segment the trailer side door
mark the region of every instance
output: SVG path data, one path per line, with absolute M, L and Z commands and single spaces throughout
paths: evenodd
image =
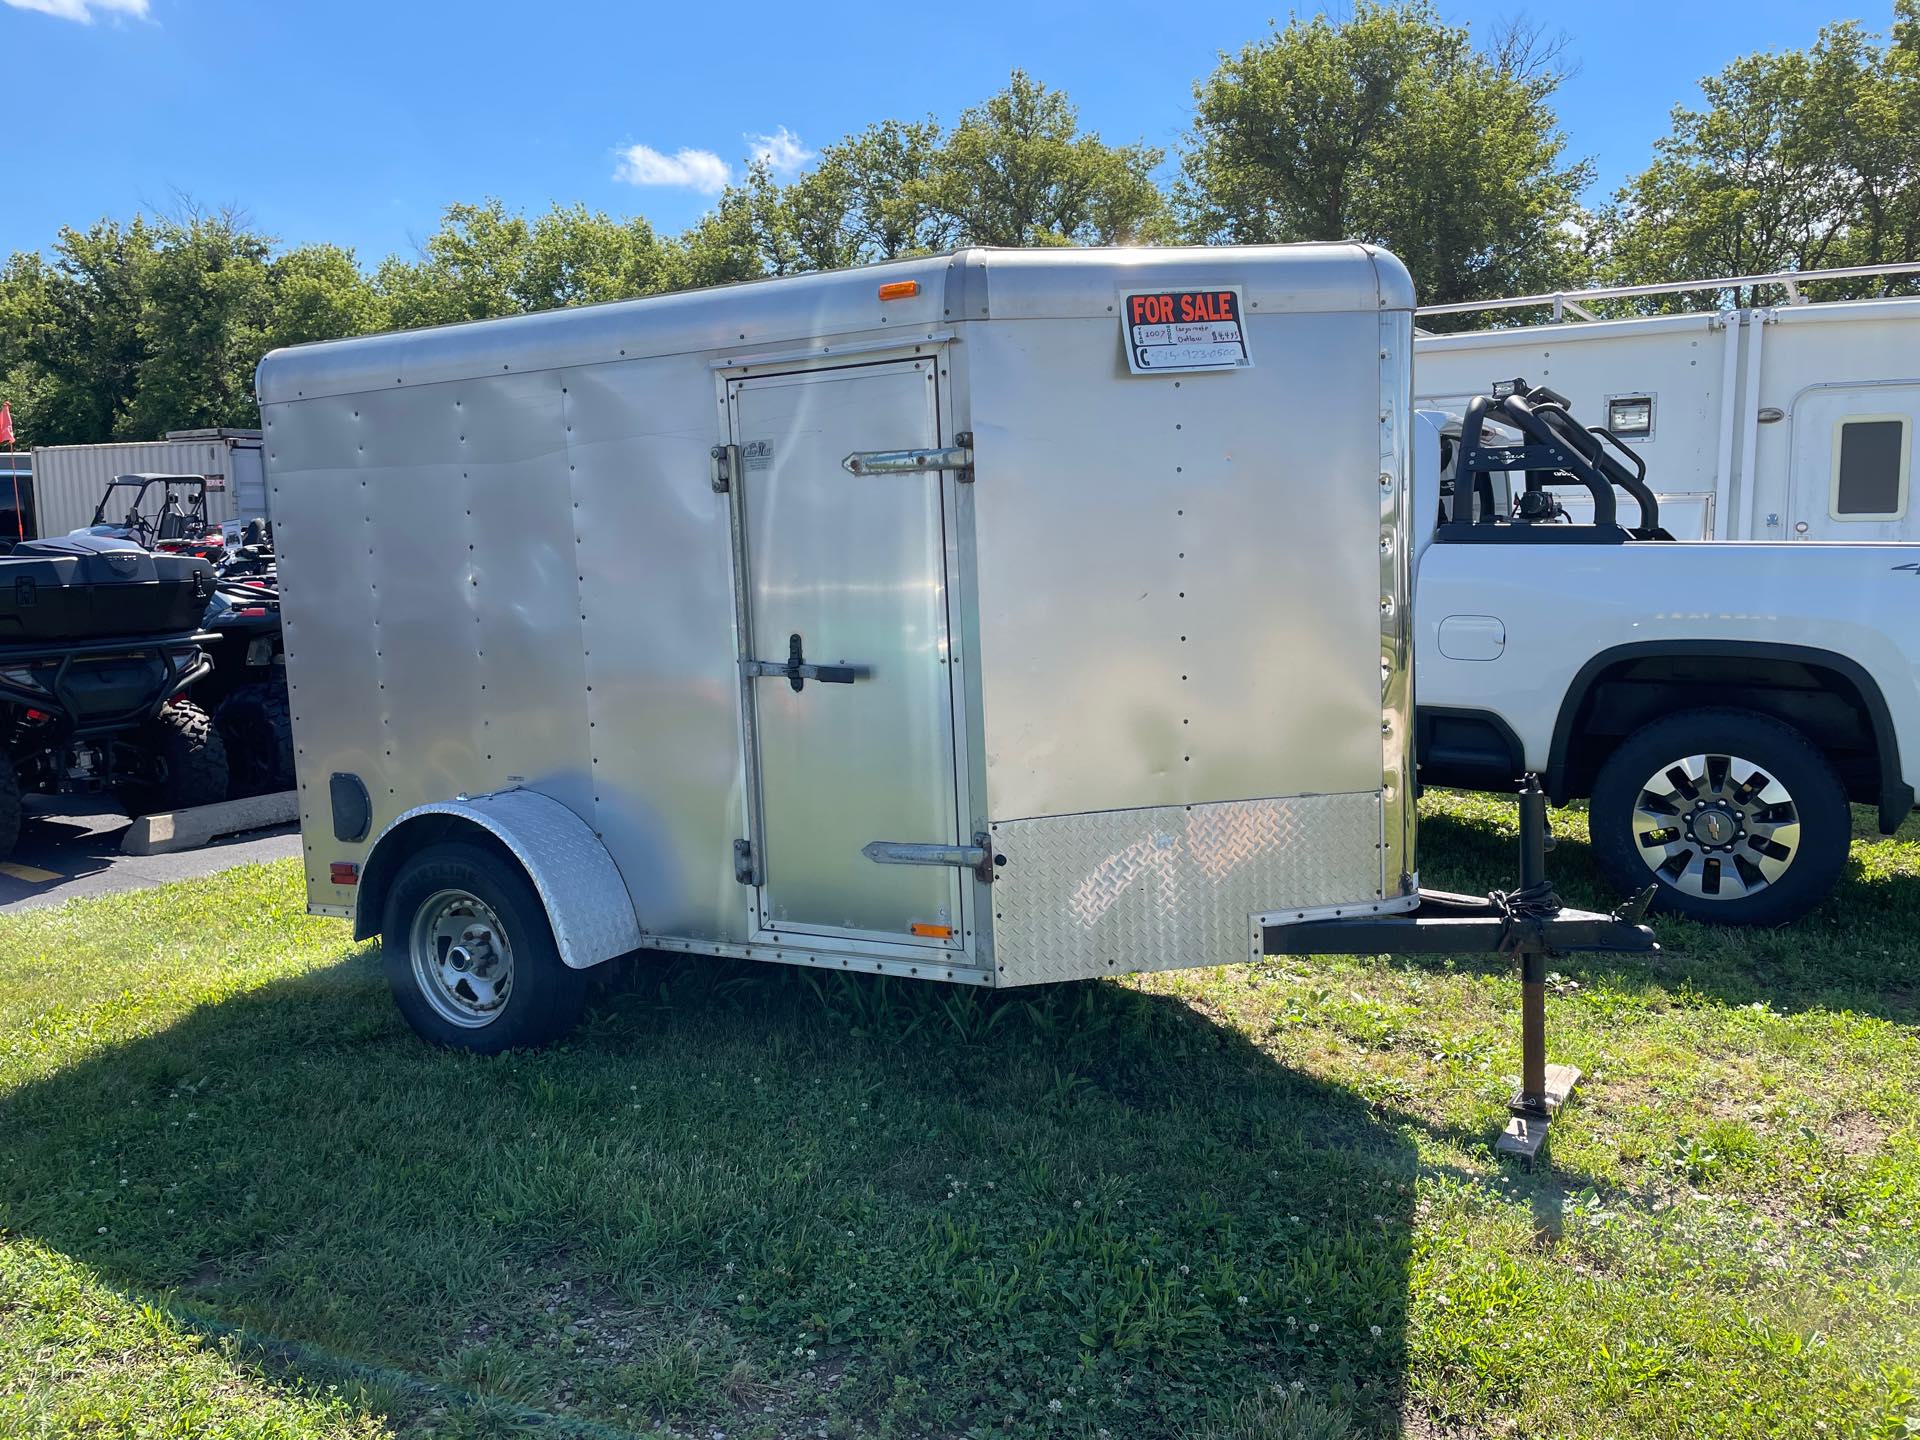
M 1920 421 L 1920 385 L 1821 386 L 1794 403 L 1787 535 L 1795 540 L 1897 541 L 1914 539 L 1911 505 L 1914 428 Z
M 951 481 L 940 473 L 854 475 L 841 463 L 854 452 L 936 447 L 940 427 L 935 362 L 924 359 L 733 380 L 727 388 L 735 457 L 735 505 L 750 784 L 756 797 L 752 859 L 762 938 L 817 935 L 945 949 L 961 946 L 961 871 L 951 866 L 878 864 L 861 853 L 873 841 L 952 847 L 960 844 L 950 672 L 943 487 Z

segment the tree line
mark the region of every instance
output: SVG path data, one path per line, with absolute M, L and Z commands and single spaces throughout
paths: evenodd
M 417 252 L 365 267 L 351 250 L 328 243 L 281 247 L 237 213 L 197 211 L 62 229 L 45 252 L 16 252 L 0 271 L 0 396 L 9 399 L 23 444 L 154 437 L 168 429 L 258 423 L 251 381 L 259 357 L 276 346 L 866 263 L 967 245 L 1250 243 L 1357 238 L 1384 244 L 1408 264 L 1424 303 L 1470 300 L 1611 281 L 1627 283 L 1920 258 L 1920 0 L 1897 0 L 1887 34 L 1851 20 L 1828 25 L 1809 49 L 1745 56 L 1702 82 L 1704 108 L 1676 107 L 1648 165 L 1596 210 L 1582 204 L 1593 166 L 1572 156 L 1553 102 L 1568 73 L 1562 44 L 1521 22 L 1479 38 L 1444 22 L 1426 0 L 1359 0 L 1348 19 L 1296 18 L 1228 55 L 1194 87 L 1193 125 L 1176 156 L 1147 144 L 1112 144 L 1082 127 L 1070 98 L 1024 73 L 955 120 L 883 120 L 823 148 L 804 172 L 786 181 L 758 162 L 683 234 L 662 234 L 644 220 L 558 203 L 531 217 L 494 200 L 451 204 Z

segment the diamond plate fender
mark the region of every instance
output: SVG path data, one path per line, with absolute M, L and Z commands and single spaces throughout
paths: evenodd
M 534 791 L 517 789 L 413 807 L 382 830 L 362 870 L 362 891 L 355 914 L 355 936 L 363 939 L 379 930 L 384 902 L 387 879 L 410 850 L 398 833 L 423 817 L 446 816 L 470 822 L 491 833 L 518 859 L 532 881 L 546 911 L 562 961 L 571 968 L 586 968 L 641 947 L 640 927 L 627 888 L 609 853 L 585 821 L 559 801 Z

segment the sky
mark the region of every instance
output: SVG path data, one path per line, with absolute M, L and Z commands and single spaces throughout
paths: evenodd
M 1103 139 L 1176 148 L 1190 122 L 1192 83 L 1289 11 L 1216 0 L 1111 0 L 1102 4 L 975 0 L 965 6 L 814 3 L 659 4 L 612 0 L 0 0 L 0 54 L 8 103 L 0 114 L 0 253 L 46 247 L 62 225 L 178 209 L 184 197 L 204 208 L 235 207 L 280 241 L 350 244 L 369 267 L 388 253 L 413 254 L 449 202 L 495 196 L 528 211 L 577 202 L 676 231 L 695 219 L 756 153 L 789 174 L 820 146 L 880 118 L 933 115 L 944 121 L 1003 86 L 1015 66 L 1068 93 Z M 1886 0 L 1570 0 L 1534 11 L 1566 35 L 1579 70 L 1557 100 L 1572 154 L 1596 161 L 1595 204 L 1644 164 L 1673 104 L 1697 100 L 1697 80 L 1741 53 L 1809 45 L 1825 21 L 1858 17 L 1877 30 L 1888 23 Z M 1480 31 L 1522 7 L 1519 0 L 1440 0 L 1444 18 Z

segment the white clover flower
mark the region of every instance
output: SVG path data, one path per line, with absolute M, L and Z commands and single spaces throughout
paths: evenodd
M 1378 1324 L 1374 1324 L 1369 1327 L 1371 1335 L 1376 1338 L 1382 1337 L 1383 1332 L 1382 1327 Z
M 1320 1327 L 1316 1321 L 1308 1324 L 1308 1332 L 1316 1334 L 1320 1331 Z
M 1048 1401 L 1048 1409 L 1051 1413 L 1060 1414 L 1064 1408 L 1062 1400 L 1055 1398 Z

